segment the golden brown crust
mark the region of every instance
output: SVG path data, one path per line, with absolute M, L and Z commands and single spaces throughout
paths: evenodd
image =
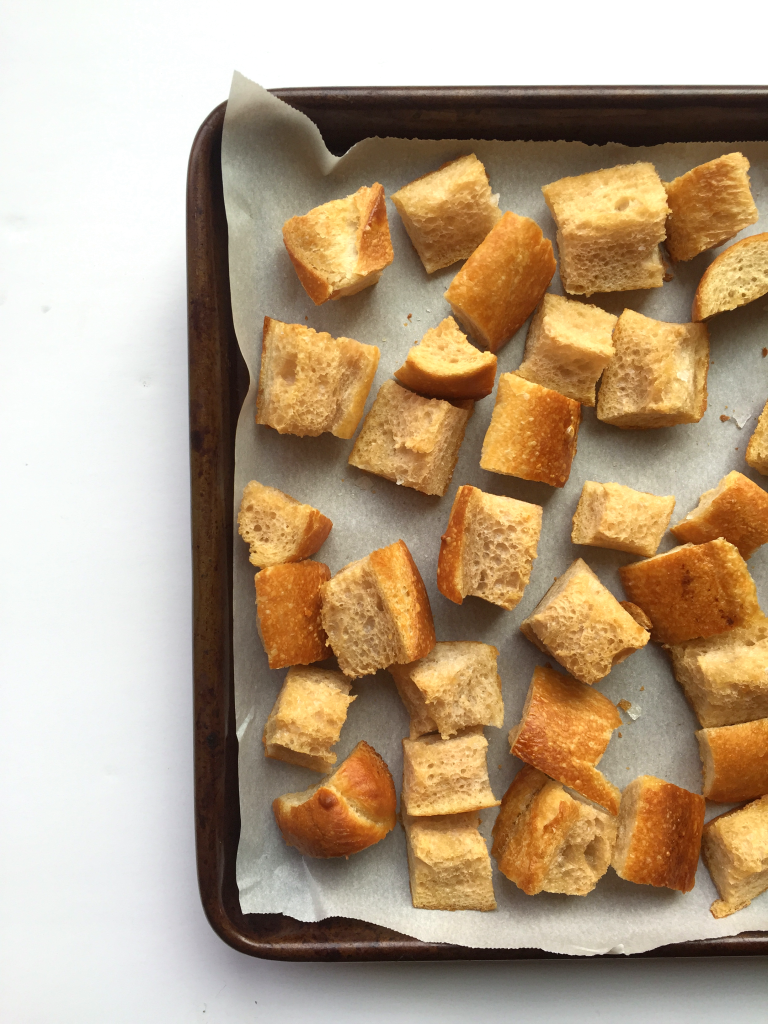
M 748 443 L 745 456 L 747 464 L 764 475 L 768 475 L 768 401 L 759 416 L 757 425 Z
M 398 631 L 401 655 L 397 660 L 401 663 L 414 661 L 428 654 L 437 643 L 429 600 L 422 578 L 409 550 L 404 541 L 399 540 L 387 547 L 373 551 L 369 557 L 371 566 L 376 575 L 381 594 L 393 617 Z
M 671 531 L 680 542 L 699 544 L 721 537 L 735 545 L 744 559 L 748 559 L 757 548 L 768 541 L 768 494 L 754 482 L 737 471 L 732 471 L 713 489 L 703 494 L 699 506 L 683 520 L 671 527 Z
M 648 632 L 651 632 L 653 627 L 651 620 L 639 606 L 628 601 L 620 601 L 619 604 L 635 621 L 639 625 Z
M 720 253 L 703 274 L 693 300 L 691 319 L 695 322 L 703 321 L 720 312 L 730 310 L 753 301 L 768 292 L 768 233 L 760 233 L 741 240 Z M 740 281 L 740 265 L 745 259 L 748 263 L 754 259 L 760 266 L 764 280 L 762 284 L 758 282 L 756 275 L 752 275 L 752 281 Z M 745 294 L 737 295 L 739 284 L 746 285 Z M 725 293 L 719 300 L 715 297 L 720 291 Z
M 409 350 L 404 363 L 393 375 L 405 386 L 427 397 L 447 399 L 464 399 L 481 400 L 493 391 L 498 358 L 490 353 L 479 351 L 469 343 L 452 318 L 447 316 L 437 327 L 427 331 L 420 343 Z
M 463 558 L 463 551 L 467 535 L 467 513 L 475 488 L 469 485 L 461 485 L 458 490 L 452 506 L 446 532 L 442 535 L 437 570 L 437 583 L 439 591 L 450 600 L 458 604 L 463 604 L 463 598 L 461 590 Z
M 703 794 L 707 799 L 720 803 L 732 803 L 750 800 L 768 794 L 768 717 L 754 721 L 728 726 L 703 729 L 696 733 L 699 742 L 703 768 Z
M 300 562 L 273 566 L 262 569 L 255 577 L 256 600 L 259 629 L 271 669 L 276 669 L 296 665 L 308 665 L 331 656 L 327 638 L 321 622 L 321 585 L 331 578 L 329 567 L 322 563 L 307 560 Z

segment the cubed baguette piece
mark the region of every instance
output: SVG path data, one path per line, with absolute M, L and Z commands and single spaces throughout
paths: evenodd
M 597 402 L 597 419 L 624 429 L 646 429 L 698 422 L 707 408 L 707 376 L 709 364 L 709 346 L 708 331 L 702 323 L 676 324 L 654 320 L 626 308 L 618 321 L 613 333 L 615 352 L 603 375 Z
M 634 490 L 621 484 L 585 481 L 574 516 L 571 537 L 573 543 L 625 551 L 646 556 L 654 555 L 670 520 L 675 504 L 675 496 L 659 496 Z
M 768 793 L 768 717 L 758 720 L 727 726 L 703 729 L 696 733 L 702 761 L 703 783 L 702 792 L 705 798 L 720 803 L 732 803 L 750 800 Z
M 459 271 L 443 297 L 451 304 L 453 315 L 475 341 L 494 352 L 508 342 L 535 309 L 554 275 L 556 264 L 551 243 L 534 221 L 508 211 L 501 218 Z
M 766 403 L 759 417 L 757 425 L 748 443 L 746 451 L 746 462 L 754 469 L 764 475 L 768 475 L 768 403 Z
M 698 506 L 681 521 L 671 528 L 674 535 L 681 542 L 701 543 L 721 537 L 736 546 L 744 559 L 748 559 L 755 550 L 768 541 L 768 494 L 759 486 L 738 471 L 730 471 L 714 488 L 703 493 Z
M 328 300 L 352 295 L 378 282 L 383 269 L 391 263 L 394 257 L 389 231 L 384 190 L 380 183 L 364 187 L 343 199 L 334 200 L 313 209 L 304 215 L 291 218 L 283 226 L 284 243 L 302 285 L 317 306 Z
M 297 562 L 317 552 L 328 536 L 332 527 L 332 521 L 310 505 L 303 504 L 281 491 L 253 480 L 245 486 L 238 516 L 238 532 L 250 548 L 249 561 L 259 568 L 290 562 Z
M 413 906 L 418 909 L 491 911 L 497 908 L 492 881 L 492 868 L 485 841 L 478 831 L 479 817 L 473 812 L 427 817 L 412 817 L 404 814 L 403 822 L 406 835 L 410 885 Z
M 748 906 L 751 901 L 768 889 L 768 795 L 758 800 L 727 812 L 709 821 L 704 827 L 702 843 L 702 856 L 720 896 L 710 907 L 713 916 L 719 919 L 730 915 Z
M 562 487 L 568 480 L 573 459 L 576 453 L 578 432 L 581 419 L 581 408 L 579 403 L 557 392 L 526 380 L 514 373 L 500 374 L 496 400 L 490 424 L 484 439 L 480 464 L 482 468 L 493 472 Z
M 768 293 L 768 232 L 747 237 L 731 246 L 718 255 L 703 274 L 694 297 L 691 317 L 694 322 L 702 321 L 721 312 L 731 310 L 752 302 Z
M 469 485 L 461 485 L 456 494 L 445 533 L 442 537 L 437 570 L 438 590 L 451 601 L 461 604 L 466 596 L 475 596 L 510 610 L 517 606 L 529 581 L 540 535 L 543 511 L 540 506 L 508 497 L 489 494 Z
M 405 363 L 393 374 L 403 385 L 423 395 L 431 398 L 480 400 L 490 394 L 494 385 L 498 357 L 488 352 L 483 353 L 471 345 L 452 317 L 447 317 L 438 326 L 427 331 L 420 343 L 409 350 Z
M 255 584 L 258 627 L 271 669 L 277 669 L 295 665 L 307 665 L 330 656 L 327 637 L 321 621 L 321 587 L 332 577 L 328 566 L 322 563 L 306 560 L 301 562 L 267 567 L 255 575 Z
M 380 353 L 378 348 L 346 338 L 333 339 L 329 334 L 300 325 L 284 323 L 265 317 L 261 363 L 258 389 L 256 423 L 272 427 L 279 432 L 303 436 L 318 436 L 327 431 L 340 438 L 351 438 L 358 426 L 377 369 Z
M 403 766 L 402 809 L 409 815 L 418 817 L 461 813 L 499 805 L 490 787 L 486 760 L 488 744 L 481 727 L 473 727 L 449 739 L 443 739 L 435 733 L 417 738 L 403 740 L 404 761 Z

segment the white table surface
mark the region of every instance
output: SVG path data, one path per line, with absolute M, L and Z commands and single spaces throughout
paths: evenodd
M 757 2 L 739 6 L 739 17 L 692 20 L 691 4 L 619 9 L 614 2 L 517 6 L 495 0 L 473 8 L 399 2 L 376 8 L 341 0 L 332 6 L 167 0 L 106 3 L 89 0 L 3 0 L 0 76 L 4 143 L 0 169 L 0 318 L 3 353 L 0 393 L 2 624 L 1 665 L 0 1018 L 6 1024 L 88 1024 L 292 1021 L 463 1021 L 479 1012 L 488 1020 L 766 1021 L 765 958 L 714 960 L 332 965 L 281 964 L 251 959 L 225 947 L 204 919 L 197 892 L 193 842 L 189 497 L 187 430 L 184 192 L 188 151 L 199 122 L 226 96 L 234 67 L 267 86 L 439 84 L 759 84 L 764 77 L 765 12 Z

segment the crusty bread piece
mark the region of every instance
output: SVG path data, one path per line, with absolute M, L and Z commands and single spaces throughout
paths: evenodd
M 756 300 L 768 292 L 768 232 L 750 236 L 734 244 L 718 255 L 703 274 L 694 297 L 691 319 L 698 322 L 724 311 L 732 310 Z
M 619 604 L 634 620 L 639 625 L 645 630 L 650 633 L 653 627 L 651 621 L 641 608 L 629 601 L 620 601 Z
M 384 189 L 380 183 L 364 187 L 343 199 L 334 200 L 313 209 L 304 215 L 291 218 L 283 226 L 283 240 L 300 281 L 307 293 L 317 306 L 328 300 L 352 295 L 378 282 L 383 269 L 393 261 L 394 256 L 388 226 Z
M 326 773 L 336 762 L 338 756 L 329 749 L 338 741 L 342 727 L 347 717 L 348 705 L 357 698 L 349 696 L 351 683 L 339 672 L 314 668 L 290 668 L 264 728 L 263 739 L 266 756 Z
M 469 641 L 438 642 L 431 652 L 420 660 L 404 665 L 392 665 L 389 670 L 394 679 L 401 697 L 411 716 L 410 739 L 423 735 L 438 730 L 444 740 L 468 727 L 478 725 L 502 726 L 504 711 L 500 678 L 497 669 L 498 649 L 490 645 Z
M 727 812 L 709 821 L 704 827 L 702 842 L 702 856 L 721 897 L 710 907 L 713 917 L 720 919 L 743 909 L 768 888 L 768 795 L 758 800 Z
M 360 431 L 348 460 L 350 465 L 428 494 L 443 496 L 450 482 L 469 418 L 472 414 L 472 402 L 463 408 L 441 400 L 424 398 L 407 390 L 390 380 L 382 385 Z
M 412 662 L 428 654 L 436 644 L 435 633 L 429 600 L 420 574 L 405 543 L 400 540 L 393 544 L 374 551 L 364 558 L 345 566 L 321 588 L 323 625 L 343 673 L 352 678 L 372 673 L 396 663 Z
M 735 545 L 744 559 L 748 559 L 755 550 L 768 541 L 768 494 L 759 486 L 739 472 L 731 471 L 712 489 L 702 493 L 698 506 L 679 523 L 671 527 L 672 532 L 680 542 L 701 543 L 721 537 Z
M 437 582 L 439 591 L 455 603 L 461 604 L 466 596 L 476 596 L 507 609 L 514 609 L 521 599 L 530 577 L 540 535 L 543 511 L 540 506 L 508 497 L 489 494 L 469 485 L 463 485 L 457 490 L 446 531 L 442 536 L 437 571 Z
M 685 893 L 693 888 L 698 864 L 705 810 L 704 798 L 656 777 L 645 775 L 637 778 L 623 790 L 619 814 L 618 833 L 611 864 L 619 877 L 635 883 L 669 888 Z
M 307 665 L 330 656 L 327 637 L 321 622 L 321 587 L 332 577 L 327 565 L 309 560 L 268 567 L 256 574 L 255 583 L 258 627 L 271 669 L 277 669 L 295 665 Z
M 317 436 L 327 431 L 341 438 L 351 438 L 358 426 L 377 369 L 380 353 L 378 348 L 346 338 L 333 339 L 330 334 L 295 324 L 287 324 L 265 317 L 257 403 L 256 423 L 270 426 L 279 432 L 305 436 Z
M 614 666 L 648 643 L 649 635 L 619 603 L 582 559 L 577 559 L 552 585 L 528 618 L 523 621 L 520 627 L 525 636 L 562 665 L 579 681 L 591 685 L 606 676 Z
M 310 505 L 303 504 L 281 491 L 252 480 L 245 486 L 238 516 L 238 532 L 250 547 L 249 561 L 259 568 L 290 562 L 297 562 L 317 552 L 328 536 L 332 527 L 332 521 Z
M 755 585 L 744 561 L 735 546 L 719 538 L 700 545 L 686 544 L 646 560 L 619 567 L 619 573 L 625 590 L 630 600 L 644 610 L 653 624 L 653 638 L 668 645 L 676 645 L 695 638 L 711 636 L 744 625 L 760 614 Z
M 377 843 L 395 827 L 397 799 L 394 784 L 387 765 L 372 747 L 361 741 L 329 777 L 301 792 L 284 794 L 273 801 L 272 808 L 280 832 L 288 845 L 296 848 L 302 855 L 320 858 L 347 857 Z
M 443 739 L 435 733 L 403 741 L 404 758 L 401 803 L 404 812 L 412 816 L 428 816 L 461 813 L 498 805 L 489 785 L 486 757 L 488 744 L 481 727 L 473 727 L 449 739 Z
M 702 729 L 696 733 L 702 761 L 703 783 L 702 792 L 705 798 L 717 803 L 733 803 L 752 799 L 768 793 L 768 717 L 735 725 Z
M 768 401 L 761 413 L 756 427 L 748 443 L 745 457 L 747 464 L 764 475 L 768 475 Z
M 494 352 L 508 342 L 538 305 L 555 272 L 556 264 L 551 243 L 534 221 L 508 211 L 502 217 L 456 275 L 444 296 L 451 306 L 453 315 L 475 341 Z
M 427 331 L 420 343 L 410 349 L 403 365 L 393 375 L 405 386 L 427 397 L 447 399 L 465 399 L 480 400 L 492 392 L 496 375 L 497 357 L 489 352 L 481 352 L 469 343 L 452 317 L 447 317 L 438 326 Z
M 410 885 L 413 906 L 417 909 L 490 911 L 496 909 L 492 880 L 492 869 L 486 844 L 478 830 L 480 819 L 475 812 L 427 817 L 402 816 L 406 835 Z
M 618 813 L 620 792 L 596 769 L 614 730 L 622 725 L 621 716 L 612 702 L 598 691 L 546 666 L 537 666 L 534 671 L 519 724 L 509 732 L 510 753 L 605 808 L 612 814 Z
M 708 331 L 703 324 L 673 324 L 654 320 L 626 308 L 618 321 L 613 333 L 615 354 L 604 372 L 597 401 L 597 419 L 624 429 L 645 429 L 699 422 L 707 408 L 707 376 L 709 364 L 709 348 Z
M 564 178 L 541 188 L 556 223 L 561 276 L 566 293 L 588 295 L 596 293 L 662 287 L 664 270 L 658 244 L 665 239 L 668 209 L 664 187 L 651 163 L 638 162 Z
M 625 551 L 646 556 L 654 555 L 670 520 L 675 504 L 675 496 L 659 496 L 634 490 L 626 486 L 611 482 L 605 483 L 585 481 L 574 516 L 571 537 L 573 543 Z
M 733 152 L 698 166 L 665 185 L 670 212 L 666 227 L 666 248 L 673 261 L 687 261 L 706 250 L 720 245 L 732 238 L 741 230 L 757 221 L 759 215 L 750 191 L 749 162 L 740 152 Z
M 576 453 L 578 431 L 581 419 L 581 408 L 579 403 L 557 392 L 526 380 L 514 373 L 502 373 L 499 378 L 496 400 L 490 424 L 484 439 L 480 464 L 483 469 L 528 480 L 539 481 L 558 487 L 564 486 L 569 477 L 572 461 Z
M 619 318 L 595 306 L 549 293 L 544 296 L 530 324 L 525 347 L 524 360 L 516 372 L 519 376 L 556 391 L 585 405 L 594 406 L 596 401 L 596 383 L 613 356 L 612 332 Z
M 536 769 L 526 765 L 518 773 L 502 799 L 500 810 L 493 831 L 494 840 L 492 852 L 501 872 L 529 896 L 543 891 L 573 895 L 585 895 L 592 891 L 609 866 L 616 834 L 616 819 L 566 792 L 561 786 Z
M 436 170 L 421 176 L 391 195 L 406 230 L 427 272 L 432 273 L 470 256 L 502 216 L 498 206 L 499 195 L 492 194 L 486 170 L 480 160 L 472 153 L 443 164 Z

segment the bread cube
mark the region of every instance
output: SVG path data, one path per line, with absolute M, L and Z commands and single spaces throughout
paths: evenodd
M 754 469 L 764 475 L 768 475 L 768 402 L 761 413 L 756 427 L 748 443 L 746 451 L 746 462 Z
M 740 152 L 725 155 L 696 167 L 665 185 L 670 212 L 667 224 L 666 248 L 673 261 L 687 261 L 706 250 L 723 244 L 744 228 L 757 221 L 759 215 L 750 191 L 749 162 Z
M 739 472 L 731 471 L 712 489 L 702 494 L 698 506 L 679 523 L 671 528 L 674 535 L 681 542 L 701 543 L 721 537 L 733 544 L 745 560 L 759 547 L 768 541 L 768 494 L 759 486 Z
M 340 438 L 351 438 L 358 426 L 377 369 L 380 353 L 378 348 L 346 338 L 333 339 L 329 334 L 300 325 L 284 323 L 265 317 L 261 363 L 258 389 L 256 423 L 272 427 L 279 432 L 303 436 L 318 436 L 327 431 Z
M 596 384 L 613 355 L 612 333 L 618 318 L 598 307 L 548 293 L 544 297 L 530 324 L 525 347 L 524 360 L 516 372 L 519 376 L 553 390 L 585 405 L 594 406 L 596 401 Z
M 244 489 L 238 517 L 238 532 L 250 547 L 249 562 L 260 568 L 291 562 L 297 562 L 317 552 L 329 534 L 332 527 L 332 521 L 310 505 L 303 504 L 278 489 L 261 484 L 254 480 L 248 483 Z
M 618 813 L 620 793 L 596 768 L 615 730 L 622 725 L 621 716 L 612 702 L 598 691 L 550 668 L 538 666 L 534 670 L 520 721 L 509 733 L 510 753 L 605 808 L 612 814 Z
M 334 200 L 313 209 L 303 216 L 291 217 L 283 226 L 283 240 L 300 282 L 313 302 L 318 306 L 328 300 L 352 295 L 378 282 L 382 271 L 394 258 L 387 218 L 384 190 L 380 183 L 368 187 L 364 186 L 344 199 Z
M 702 843 L 702 856 L 721 897 L 710 908 L 713 916 L 719 919 L 730 915 L 748 906 L 752 900 L 768 889 L 768 795 L 758 800 L 725 813 L 709 821 L 704 827 Z
M 454 317 L 475 341 L 494 352 L 508 342 L 538 305 L 555 272 L 556 264 L 551 243 L 534 221 L 507 211 L 469 258 L 453 280 L 444 296 L 451 306 Z
M 484 439 L 480 467 L 489 471 L 561 487 L 567 482 L 577 445 L 578 431 L 581 419 L 581 408 L 579 403 L 555 391 L 525 380 L 514 373 L 500 374 L 496 400 L 490 424 Z
M 635 883 L 667 888 L 685 893 L 693 889 L 700 851 L 705 809 L 704 798 L 656 777 L 645 775 L 637 778 L 623 790 L 619 814 L 617 839 L 611 863 L 619 877 Z
M 591 295 L 596 292 L 609 292 L 662 287 L 664 270 L 658 244 L 665 239 L 668 209 L 664 187 L 651 163 L 638 162 L 564 178 L 543 187 L 542 191 L 556 223 L 561 277 L 565 291 L 571 294 Z
M 694 297 L 691 319 L 697 323 L 721 312 L 735 309 L 754 301 L 768 293 L 768 232 L 750 236 L 734 244 L 718 255 L 703 274 Z
M 490 911 L 496 909 L 492 880 L 492 869 L 486 843 L 478 831 L 479 817 L 473 812 L 427 817 L 404 816 L 403 822 L 406 835 L 410 885 L 413 906 L 418 909 Z
M 707 377 L 709 362 L 709 343 L 707 330 L 700 324 L 672 324 L 654 320 L 626 308 L 618 321 L 613 333 L 615 355 L 604 372 L 597 401 L 597 419 L 624 429 L 646 429 L 698 422 L 707 408 Z
M 582 559 L 577 559 L 552 585 L 528 618 L 521 623 L 521 630 L 525 636 L 557 661 L 579 681 L 591 685 L 606 676 L 614 666 L 648 643 L 649 635 L 619 603 Z
M 484 166 L 474 154 L 468 154 L 443 164 L 436 170 L 417 178 L 390 196 L 400 215 L 406 230 L 426 270 L 429 274 L 470 256 L 502 216 L 498 206 L 499 196 L 492 193 Z
M 321 621 L 321 587 L 332 577 L 328 565 L 307 560 L 300 562 L 273 566 L 262 569 L 255 577 L 258 628 L 267 655 L 270 668 L 275 669 L 296 665 L 306 665 L 329 657 L 328 640 Z
M 438 642 L 431 652 L 420 660 L 404 665 L 392 665 L 389 670 L 411 718 L 410 739 L 438 730 L 445 740 L 470 726 L 483 725 L 502 726 L 504 711 L 500 678 L 497 671 L 498 649 L 480 642 L 460 641 L 456 642 Z
M 466 407 L 458 407 L 446 401 L 424 398 L 409 391 L 390 380 L 382 385 L 366 418 L 348 460 L 350 465 L 427 494 L 444 496 L 453 474 L 468 420 L 472 413 L 472 402 Z
M 452 317 L 447 317 L 438 326 L 427 331 L 420 343 L 411 348 L 403 365 L 393 374 L 403 385 L 427 397 L 450 399 L 466 399 L 479 400 L 490 394 L 494 385 L 497 362 L 497 357 L 489 352 L 482 353 L 468 342 Z
M 675 504 L 674 496 L 660 496 L 638 491 L 616 483 L 601 483 L 586 480 L 574 515 L 571 538 L 573 543 L 625 551 L 646 556 L 654 555 L 670 520 Z
M 490 788 L 486 759 L 488 743 L 482 733 L 482 727 L 473 727 L 449 739 L 443 739 L 435 733 L 403 741 L 404 758 L 401 803 L 403 810 L 410 816 L 418 817 L 461 813 L 499 805 Z
M 703 781 L 702 791 L 705 798 L 720 803 L 732 803 L 753 799 L 768 793 L 768 717 L 758 720 L 727 726 L 702 729 L 696 733 L 702 761 Z
M 647 560 L 620 567 L 619 572 L 625 590 L 630 600 L 644 610 L 653 624 L 653 637 L 664 644 L 676 645 L 695 638 L 712 636 L 746 624 L 760 613 L 755 586 L 746 564 L 734 545 L 719 538 L 700 545 L 686 544 Z
M 346 566 L 321 588 L 322 608 L 322 623 L 342 672 L 352 678 L 373 673 L 390 665 L 411 662 L 423 657 L 434 648 L 436 640 L 430 604 L 421 576 L 405 543 L 400 540 Z
M 349 695 L 350 683 L 341 673 L 319 668 L 290 668 L 264 728 L 263 741 L 266 756 L 302 766 L 320 772 L 326 772 L 337 762 L 337 755 L 329 749 L 337 743 L 348 712 L 348 707 L 356 698 Z
M 543 891 L 573 895 L 585 895 L 592 891 L 609 866 L 616 836 L 616 819 L 566 792 L 561 786 L 536 769 L 526 765 L 518 773 L 502 799 L 501 806 L 494 828 L 492 853 L 502 873 L 529 896 Z

